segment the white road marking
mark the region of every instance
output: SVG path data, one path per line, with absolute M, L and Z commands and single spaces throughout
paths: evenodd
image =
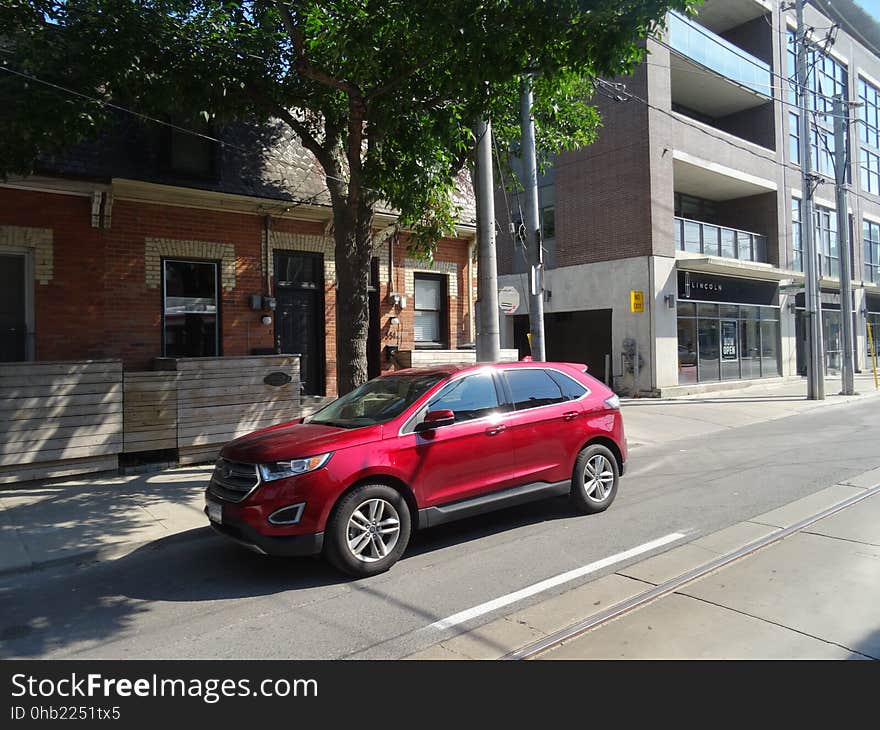
M 627 550 L 544 580 L 527 587 L 457 613 L 433 623 L 426 628 L 442 630 L 461 624 L 477 617 L 547 590 L 631 558 L 677 541 L 685 537 L 683 533 L 675 532 Z

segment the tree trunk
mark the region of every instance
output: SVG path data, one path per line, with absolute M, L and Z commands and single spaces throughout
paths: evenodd
M 353 218 L 348 209 L 334 210 L 334 235 L 337 284 L 336 299 L 337 392 L 340 396 L 368 381 L 367 344 L 369 325 L 369 298 L 368 291 L 372 250 L 372 207 L 363 202 L 357 206 L 357 216 Z

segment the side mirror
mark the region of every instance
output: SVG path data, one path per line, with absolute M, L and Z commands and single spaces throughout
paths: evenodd
M 453 411 L 445 409 L 429 411 L 422 422 L 416 425 L 414 431 L 419 432 L 430 431 L 440 427 L 451 425 L 455 422 L 455 417 Z

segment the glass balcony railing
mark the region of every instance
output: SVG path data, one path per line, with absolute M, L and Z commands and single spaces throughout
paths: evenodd
M 683 218 L 675 217 L 675 234 L 676 248 L 683 251 L 755 262 L 767 263 L 767 237 L 759 234 Z
M 674 12 L 670 12 L 668 18 L 668 41 L 670 46 L 683 55 L 698 63 L 739 84 L 765 96 L 769 96 L 771 87 L 771 73 L 769 64 L 740 49 L 706 28 Z

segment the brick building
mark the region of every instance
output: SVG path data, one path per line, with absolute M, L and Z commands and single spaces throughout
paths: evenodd
M 619 99 L 596 96 L 605 122 L 595 145 L 560 155 L 539 183 L 545 250 L 545 327 L 548 358 L 583 361 L 623 392 L 671 393 L 717 386 L 718 382 L 795 376 L 805 371 L 804 279 L 800 226 L 801 181 L 794 86 L 794 9 L 775 0 L 706 0 L 694 18 L 669 13 L 666 30 L 647 40 L 648 55 L 632 76 L 614 80 L 626 85 Z M 825 115 L 836 93 L 858 103 L 849 134 L 851 192 L 848 200 L 851 235 L 857 368 L 868 366 L 867 323 L 880 324 L 880 26 L 849 0 L 807 3 L 805 16 L 812 40 L 819 41 L 836 25 L 832 43 L 816 45 L 811 53 L 809 82 L 814 114 L 813 165 L 822 180 L 814 196 L 814 225 L 820 261 L 826 369 L 834 373 L 841 365 L 839 250 L 834 191 L 832 119 Z M 502 316 L 502 344 L 528 351 L 527 267 L 522 248 L 505 235 L 499 242 L 499 285 L 517 288 L 522 304 L 512 316 Z M 631 311 L 632 291 L 644 294 L 644 312 Z
M 305 393 L 335 395 L 336 369 L 336 285 L 329 199 L 319 166 L 284 127 L 233 127 L 214 132 L 225 144 L 171 129 L 120 120 L 120 128 L 97 143 L 81 145 L 62 157 L 46 160 L 38 176 L 5 181 L 0 192 L 0 362 L 120 359 L 127 370 L 148 370 L 156 357 L 238 356 L 287 352 L 299 353 Z M 405 237 L 389 236 L 394 212 L 380 211 L 376 217 L 369 351 L 370 375 L 395 368 L 394 350 L 452 351 L 473 344 L 473 289 L 475 285 L 473 203 L 467 183 L 459 197 L 464 212 L 456 238 L 441 241 L 433 265 L 407 255 Z

